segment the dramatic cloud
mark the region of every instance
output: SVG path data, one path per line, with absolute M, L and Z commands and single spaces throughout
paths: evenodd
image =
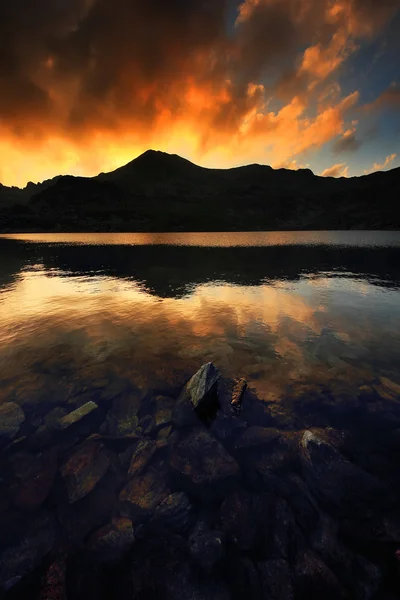
M 381 164 L 378 163 L 374 163 L 371 169 L 363 171 L 366 175 L 367 174 L 378 171 L 381 171 L 388 168 L 392 166 L 393 163 L 397 157 L 397 153 L 394 153 L 386 157 L 385 161 Z
M 367 111 L 376 111 L 385 108 L 400 110 L 400 87 L 395 86 L 391 86 L 380 95 L 371 103 L 365 105 L 361 107 L 362 110 Z
M 354 152 L 358 150 L 362 145 L 361 141 L 356 138 L 356 126 L 358 122 L 354 121 L 351 128 L 345 131 L 342 137 L 335 141 L 333 145 L 333 152 L 336 154 L 340 154 L 344 152 Z
M 340 135 L 346 135 L 348 114 L 359 99 L 356 86 L 343 98 L 335 78 L 343 64 L 364 39 L 371 39 L 392 18 L 398 7 L 397 0 L 218 0 L 39 0 L 12 0 L 0 2 L 0 180 L 6 183 L 24 183 L 28 179 L 39 179 L 61 172 L 89 173 L 114 168 L 150 147 L 181 153 L 203 164 L 226 166 L 248 161 L 279 163 L 303 160 L 302 156 Z
M 321 174 L 321 176 L 326 177 L 348 177 L 348 168 L 345 163 L 340 163 L 342 164 L 336 164 L 324 170 Z

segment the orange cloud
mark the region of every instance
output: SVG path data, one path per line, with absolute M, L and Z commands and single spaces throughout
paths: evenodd
M 322 177 L 349 177 L 349 172 L 348 174 L 349 169 L 344 162 L 339 164 L 336 164 L 324 170 L 321 174 Z
M 246 0 L 239 5 L 235 27 L 228 21 L 230 14 L 226 1 L 170 0 L 76 0 L 67 4 L 44 0 L 37 5 L 29 0 L 21 0 L 17 7 L 13 2 L 3 3 L 0 23 L 0 85 L 0 181 L 6 184 L 24 184 L 29 180 L 37 181 L 59 173 L 92 174 L 118 167 L 150 147 L 181 154 L 205 166 L 225 167 L 247 162 L 298 164 L 304 161 L 304 155 L 340 135 L 346 135 L 348 113 L 359 100 L 357 90 L 342 99 L 340 88 L 332 79 L 342 64 L 357 46 L 359 38 L 373 35 L 394 12 L 392 0 L 338 0 L 332 4 L 331 0 Z
M 367 174 L 378 171 L 381 171 L 392 166 L 392 164 L 395 160 L 398 154 L 394 153 L 388 156 L 387 156 L 383 163 L 380 164 L 375 162 L 372 167 L 371 169 L 363 171 L 366 175 Z

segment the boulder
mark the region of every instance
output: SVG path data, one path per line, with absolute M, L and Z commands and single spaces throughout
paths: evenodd
M 132 456 L 128 473 L 130 477 L 141 473 L 147 466 L 155 454 L 158 450 L 167 446 L 166 442 L 162 440 L 154 440 L 144 439 L 138 441 Z
M 17 404 L 10 401 L 0 405 L 0 446 L 1 446 L 10 442 L 15 438 L 25 420 L 25 415 L 23 409 Z
M 162 501 L 155 511 L 154 520 L 163 526 L 179 533 L 185 533 L 190 527 L 192 520 L 193 508 L 187 496 L 184 492 L 177 492 L 170 495 Z
M 194 410 L 200 415 L 205 414 L 218 408 L 218 382 L 220 378 L 220 374 L 217 368 L 211 362 L 202 366 L 189 381 L 185 387 L 185 392 L 188 396 Z
M 204 528 L 201 522 L 200 526 L 196 527 L 190 536 L 188 541 L 190 554 L 194 562 L 204 569 L 209 570 L 213 568 L 225 555 L 225 534 L 220 531 L 216 531 Z
M 71 412 L 59 420 L 57 427 L 62 430 L 66 429 L 79 422 L 85 417 L 90 414 L 94 411 L 98 409 L 98 405 L 92 401 L 89 401 L 82 406 Z
M 27 473 L 21 479 L 14 501 L 15 505 L 20 508 L 27 510 L 35 510 L 41 506 L 49 494 L 54 482 L 56 476 L 58 465 L 56 454 L 52 450 L 35 458 Z
M 380 508 L 387 502 L 389 498 L 387 489 L 380 481 L 347 460 L 330 444 L 321 437 L 310 431 L 306 431 L 303 435 L 300 443 L 301 463 L 303 476 L 311 491 L 331 513 L 344 517 L 350 515 L 360 516 L 360 514 L 368 515 Z
M 118 437 L 122 437 L 133 433 L 138 424 L 137 412 L 139 404 L 138 398 L 135 396 L 124 395 L 118 397 L 114 402 L 112 408 L 108 411 L 106 419 L 101 428 L 101 433 L 112 436 Z
M 137 475 L 130 480 L 121 492 L 119 497 L 122 514 L 129 516 L 136 522 L 141 522 L 154 515 L 155 510 L 171 493 L 167 483 L 161 474 L 150 469 L 148 472 L 142 475 Z
M 134 534 L 132 522 L 129 518 L 120 517 L 115 519 L 112 523 L 104 526 L 90 535 L 88 542 L 88 547 L 91 552 L 95 554 L 97 560 L 103 563 L 113 564 L 118 562 L 134 543 Z
M 324 600 L 343 600 L 349 598 L 348 594 L 341 585 L 334 574 L 318 556 L 311 551 L 304 551 L 297 558 L 294 570 L 294 585 L 296 598 L 324 598 Z
M 80 500 L 72 504 L 60 505 L 57 510 L 57 515 L 64 534 L 69 541 L 76 542 L 82 540 L 90 533 L 103 525 L 109 521 L 111 513 L 116 503 L 116 497 L 113 482 L 107 481 L 108 475 L 93 491 Z
M 180 429 L 198 425 L 200 421 L 210 424 L 214 418 L 219 407 L 218 392 L 218 384 L 220 377 L 220 373 L 212 363 L 207 363 L 201 367 L 199 371 L 191 378 L 182 391 L 172 411 L 172 423 L 175 428 Z
M 93 489 L 106 473 L 110 466 L 110 459 L 105 448 L 101 443 L 95 442 L 89 442 L 84 444 L 70 456 L 61 468 L 61 475 L 66 486 L 69 502 L 73 503 L 81 499 L 93 490 Z
M 260 524 L 255 504 L 255 500 L 254 496 L 245 490 L 240 489 L 227 496 L 221 506 L 220 515 L 222 528 L 231 543 L 242 551 L 248 551 L 254 549 L 258 544 L 260 536 Z
M 205 428 L 194 428 L 182 432 L 173 444 L 170 460 L 170 467 L 171 475 L 178 489 L 186 491 L 189 495 L 193 495 L 205 501 L 216 498 L 223 498 L 238 482 L 240 473 L 238 464 L 233 457 L 229 455 L 220 442 L 210 435 Z
M 373 597 L 379 586 L 381 578 L 381 570 L 377 566 L 351 551 L 338 539 L 338 527 L 336 522 L 327 515 L 322 515 L 319 528 L 310 536 L 310 543 L 312 548 L 336 576 L 345 589 L 350 591 L 351 597 L 357 600 L 368 600 Z
M 288 563 L 284 560 L 279 559 L 277 560 L 269 560 L 257 563 L 257 566 L 260 577 L 262 594 L 262 598 L 270 600 L 293 600 L 294 594 L 291 573 Z
M 55 523 L 53 518 L 46 515 L 42 515 L 35 520 L 28 529 L 20 542 L 4 551 L 0 557 L 0 587 L 10 587 L 10 582 L 16 578 L 23 577 L 30 573 L 41 564 L 42 560 L 50 551 L 53 545 L 55 536 Z
M 235 441 L 235 449 L 249 449 L 261 447 L 266 447 L 270 448 L 278 444 L 282 436 L 281 432 L 276 429 L 256 426 L 247 427 L 240 435 L 238 435 Z

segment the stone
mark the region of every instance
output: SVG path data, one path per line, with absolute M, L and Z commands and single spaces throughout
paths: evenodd
M 293 600 L 294 597 L 294 593 L 291 574 L 289 566 L 285 560 L 279 559 L 275 560 L 269 560 L 257 563 L 257 566 L 260 576 L 262 594 L 262 598 L 270 600 Z
M 111 523 L 102 527 L 90 536 L 88 542 L 88 549 L 96 555 L 96 559 L 103 563 L 113 564 L 121 560 L 123 556 L 130 548 L 134 542 L 134 533 L 131 519 L 121 517 L 116 519 Z
M 386 377 L 380 377 L 380 380 L 383 386 L 391 391 L 395 393 L 395 395 L 400 396 L 400 384 L 397 383 Z
M 368 515 L 385 505 L 389 498 L 388 490 L 380 481 L 347 460 L 330 444 L 322 438 L 310 431 L 306 431 L 302 437 L 300 445 L 300 454 L 303 477 L 312 492 L 323 505 L 332 513 L 343 517 L 351 515 L 360 516 L 360 514 Z
M 228 580 L 232 595 L 234 600 L 241 600 L 244 598 L 249 598 L 249 600 L 262 600 L 260 574 L 252 560 L 246 557 L 234 557 L 229 557 L 227 569 Z
M 0 405 L 0 446 L 11 442 L 17 435 L 21 427 L 25 420 L 25 415 L 23 409 L 17 404 L 10 401 Z
M 271 559 L 283 559 L 292 561 L 297 552 L 304 549 L 306 543 L 297 525 L 293 514 L 289 506 L 285 500 L 281 498 L 276 498 L 271 504 L 270 521 L 264 529 L 264 533 L 265 555 Z
M 347 593 L 343 588 L 334 574 L 316 554 L 311 551 L 305 551 L 298 556 L 294 570 L 294 585 L 296 598 L 324 598 L 324 600 L 343 600 L 349 597 Z
M 98 405 L 92 401 L 90 401 L 85 404 L 79 408 L 73 411 L 60 419 L 58 423 L 58 428 L 62 430 L 66 429 L 70 427 L 76 423 L 80 421 L 85 417 L 94 411 L 98 409 Z
M 82 499 L 72 504 L 59 505 L 56 512 L 63 531 L 66 538 L 72 542 L 77 542 L 84 539 L 89 534 L 109 521 L 111 513 L 116 503 L 116 496 L 112 485 L 104 480 L 95 489 Z
M 205 501 L 217 498 L 223 498 L 235 485 L 238 481 L 240 476 L 239 466 L 234 458 L 230 456 L 220 442 L 210 435 L 205 428 L 194 428 L 189 430 L 184 430 L 172 445 L 172 450 L 170 460 L 170 469 L 171 475 L 178 488 Z
M 266 447 L 270 447 L 279 443 L 282 434 L 277 429 L 253 426 L 244 430 L 237 438 L 235 442 L 235 449 L 243 449 L 256 448 L 261 446 Z
M 114 402 L 112 408 L 108 411 L 105 423 L 103 424 L 101 432 L 107 435 L 122 437 L 133 433 L 137 426 L 139 421 L 137 416 L 137 412 L 139 403 L 136 396 L 119 396 Z
M 40 600 L 44 599 L 47 600 L 67 600 L 66 587 L 66 559 L 62 556 L 51 563 L 42 578 L 40 588 Z
M 155 510 L 171 493 L 170 489 L 160 473 L 150 470 L 146 474 L 134 476 L 127 484 L 121 492 L 119 497 L 122 514 L 129 516 L 136 522 L 141 522 L 154 515 Z
M 257 513 L 254 504 L 254 496 L 245 490 L 239 489 L 228 496 L 221 505 L 220 514 L 222 528 L 231 543 L 242 551 L 248 551 L 253 549 L 258 545 L 260 536 L 260 525 Z
M 216 416 L 211 425 L 210 432 L 226 446 L 230 449 L 234 448 L 234 444 L 237 436 L 238 436 L 247 428 L 247 423 L 240 418 L 236 416 L 226 414 L 221 411 L 219 411 Z
M 171 529 L 179 533 L 185 533 L 189 528 L 192 522 L 193 508 L 187 496 L 184 492 L 177 492 L 166 497 L 157 508 L 154 517 L 155 521 L 159 523 L 166 528 Z
M 73 503 L 81 499 L 93 490 L 93 489 L 106 473 L 110 466 L 110 460 L 105 447 L 100 443 L 94 442 L 85 443 L 70 456 L 61 468 L 61 475 L 66 486 L 69 503 Z
M 130 477 L 141 473 L 147 466 L 157 451 L 167 446 L 166 442 L 161 440 L 152 440 L 144 439 L 138 441 L 132 456 L 128 473 Z
M 27 473 L 23 477 L 19 485 L 14 502 L 17 507 L 27 510 L 36 510 L 42 505 L 48 496 L 53 485 L 56 476 L 58 465 L 56 454 L 50 450 L 35 458 Z
M 41 564 L 42 560 L 52 549 L 55 537 L 55 523 L 53 518 L 43 514 L 32 523 L 19 543 L 10 547 L 1 554 L 0 559 L 0 587 L 5 587 L 8 582 L 16 577 L 23 577 L 30 573 Z
M 281 478 L 282 484 L 281 489 L 281 493 L 290 507 L 298 524 L 303 531 L 308 534 L 313 531 L 319 526 L 320 520 L 320 510 L 316 501 L 310 492 L 304 481 L 297 474 L 289 473 Z
M 201 413 L 206 413 L 214 408 L 218 403 L 217 391 L 220 374 L 217 368 L 210 362 L 202 366 L 195 374 L 185 386 L 185 391 L 189 398 L 194 410 Z
M 242 400 L 244 395 L 244 393 L 247 387 L 247 383 L 245 379 L 241 378 L 235 382 L 232 393 L 231 405 L 234 412 L 240 412 Z
M 343 586 L 351 592 L 351 597 L 357 600 L 367 600 L 373 597 L 379 586 L 381 578 L 381 570 L 377 566 L 351 551 L 338 539 L 338 527 L 336 522 L 325 514 L 321 519 L 320 525 L 316 531 L 310 536 L 310 543 L 312 548 L 324 562 L 332 571 Z
M 198 565 L 207 570 L 212 569 L 225 555 L 225 535 L 223 532 L 211 530 L 204 530 L 201 524 L 190 536 L 188 541 L 190 554 L 192 558 Z

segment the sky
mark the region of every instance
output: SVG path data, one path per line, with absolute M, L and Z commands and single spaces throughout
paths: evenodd
M 311 168 L 316 175 L 351 177 L 400 166 L 400 0 L 34 0 L 0 0 L 0 183 L 22 186 L 64 173 L 89 176 L 118 168 L 150 148 L 178 154 L 202 166 L 224 168 L 253 163 L 268 164 L 276 168 Z

